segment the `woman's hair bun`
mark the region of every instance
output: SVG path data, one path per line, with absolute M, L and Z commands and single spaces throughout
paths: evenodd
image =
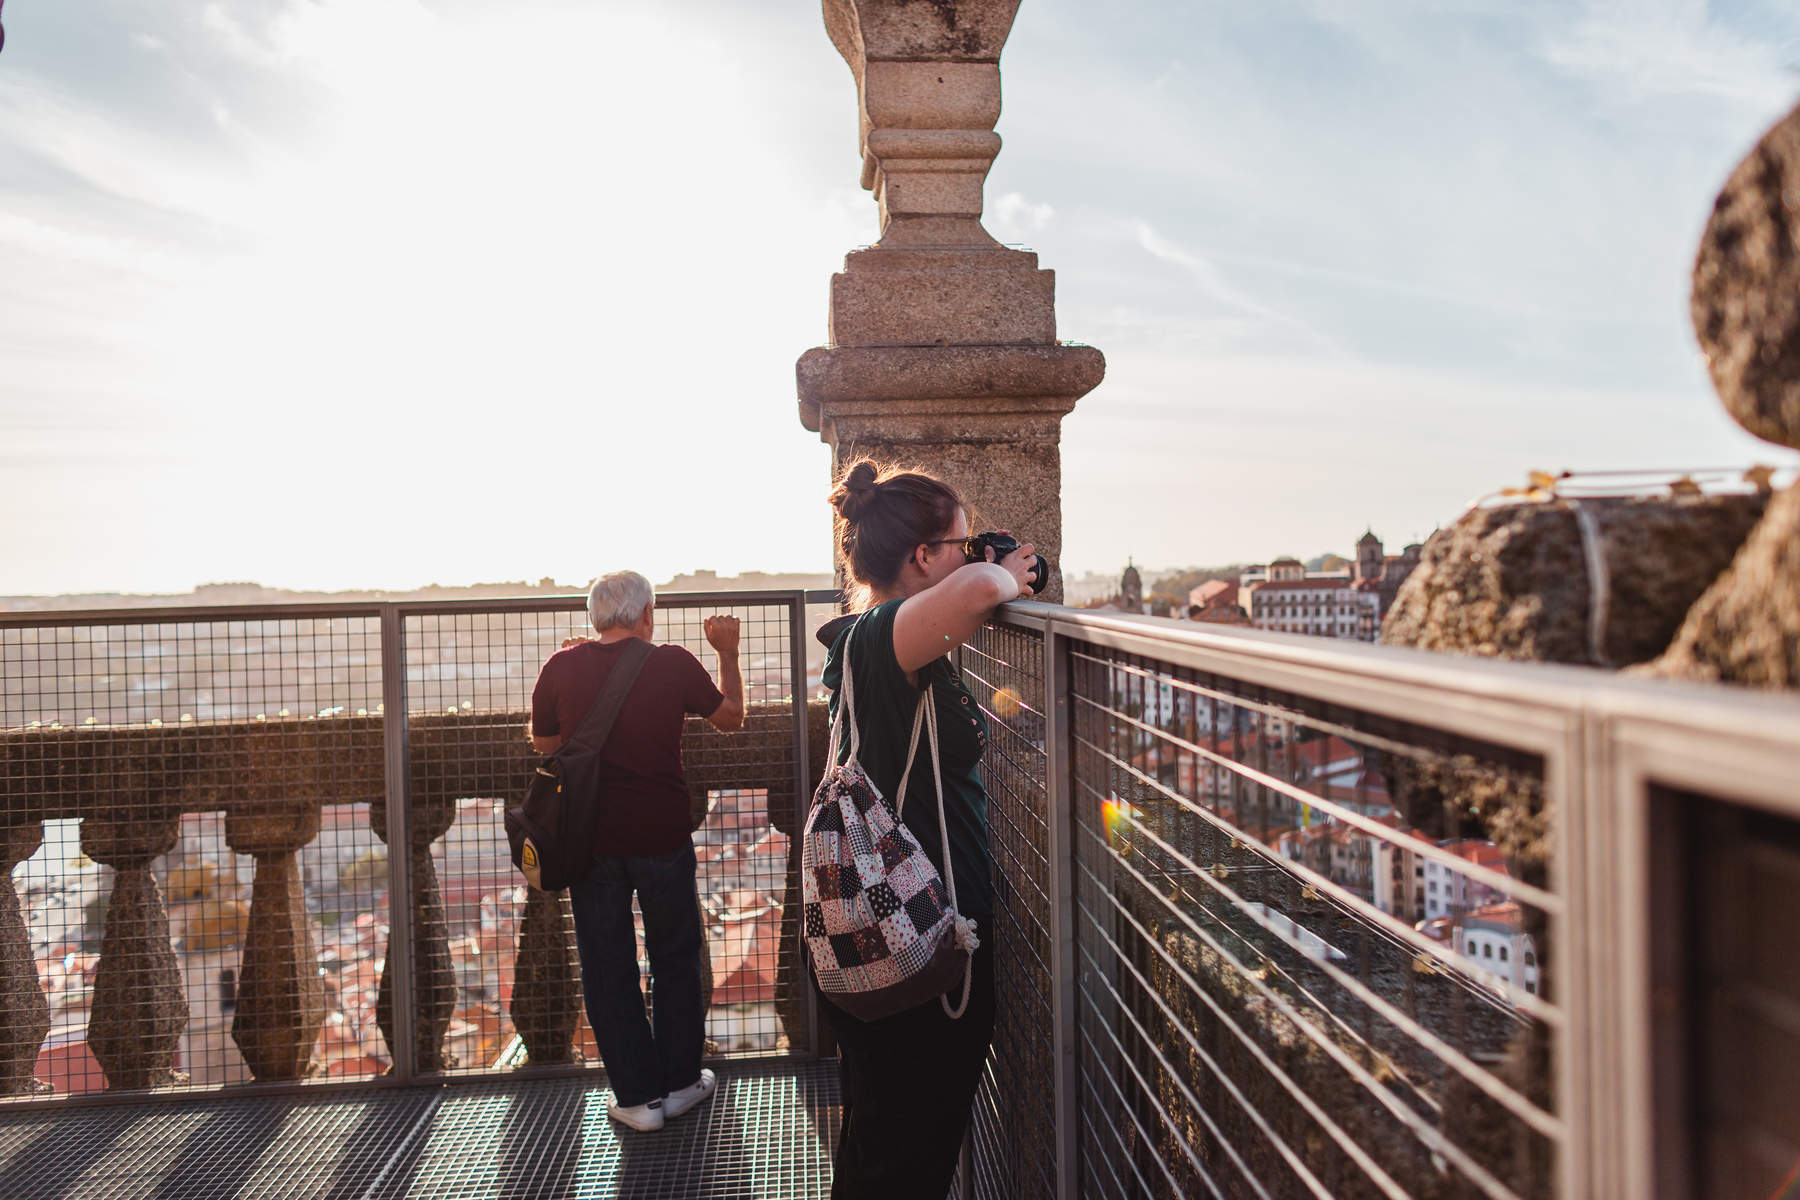
M 872 460 L 862 459 L 851 465 L 840 478 L 839 484 L 829 499 L 844 520 L 853 522 L 858 519 L 878 489 L 878 467 Z

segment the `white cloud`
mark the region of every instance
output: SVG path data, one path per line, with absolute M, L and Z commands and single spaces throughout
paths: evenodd
M 1263 303 L 1230 282 L 1220 268 L 1205 255 L 1186 248 L 1161 235 L 1144 220 L 1133 221 L 1134 238 L 1139 247 L 1157 259 L 1180 268 L 1188 274 L 1204 296 L 1272 328 L 1298 335 L 1313 348 L 1335 353 L 1342 350 L 1335 341 L 1303 321 Z
M 1541 48 L 1546 61 L 1568 74 L 1618 90 L 1633 100 L 1659 96 L 1703 96 L 1762 111 L 1791 102 L 1798 88 L 1791 64 L 1784 63 L 1779 42 L 1751 37 L 1713 18 L 1706 0 L 1635 0 L 1629 3 L 1595 1 L 1569 26 L 1549 31 Z
M 1040 233 L 1048 228 L 1055 216 L 1055 209 L 1046 202 L 1031 202 L 1022 194 L 1016 191 L 1008 191 L 987 205 L 988 223 L 1002 236 Z

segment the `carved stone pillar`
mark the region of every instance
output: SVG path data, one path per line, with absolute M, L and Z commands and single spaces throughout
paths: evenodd
M 170 812 L 120 819 L 85 818 L 82 823 L 81 846 L 89 858 L 115 869 L 115 881 L 107 907 L 86 1042 L 105 1073 L 108 1089 L 143 1089 L 181 1081 L 185 1078 L 173 1070 L 174 1053 L 190 1016 L 182 978 L 173 948 L 165 900 L 149 866 L 152 860 L 172 849 L 178 840 L 180 813 Z
M 882 236 L 874 247 L 851 253 L 831 284 L 830 345 L 803 354 L 797 368 L 801 422 L 833 447 L 833 475 L 854 458 L 868 456 L 923 468 L 957 485 L 986 526 L 1010 528 L 1058 563 L 1060 556 L 1060 419 L 1104 377 L 1104 357 L 1092 347 L 1063 345 L 1056 340 L 1053 272 L 1038 269 L 1035 253 L 1003 248 L 981 226 L 983 182 L 1001 143 L 993 128 L 1000 111 L 999 57 L 1019 0 L 825 0 L 826 31 L 849 65 L 859 89 L 862 183 L 877 199 Z M 1053 571 L 1045 599 L 1061 598 L 1061 571 Z
M 0 1095 L 30 1094 L 40 1089 L 33 1079 L 33 1068 L 50 1025 L 49 1007 L 39 980 L 31 944 L 11 875 L 15 867 L 36 852 L 42 841 L 42 822 L 33 822 L 0 828 L 0 864 L 6 875 L 0 883 L 0 1015 Z
M 574 1061 L 573 1039 L 583 1002 L 578 958 L 573 943 L 573 923 L 566 893 L 551 893 L 528 887 L 528 897 L 520 928 L 511 1004 L 511 1019 L 527 1050 L 529 1065 L 565 1064 Z
M 410 893 L 405 899 L 411 920 L 414 1029 L 416 1069 L 422 1072 L 440 1071 L 458 1066 L 456 1059 L 443 1053 L 444 1040 L 457 1002 L 457 984 L 449 946 L 447 914 L 430 846 L 446 833 L 455 820 L 453 802 L 447 798 L 415 799 L 408 817 Z M 377 998 L 377 1023 L 391 1050 L 396 1046 L 393 1007 L 392 955 L 385 957 Z M 376 835 L 386 842 L 386 800 L 370 804 L 370 823 Z M 390 910 L 390 931 L 407 915 Z
M 297 852 L 319 835 L 320 814 L 318 801 L 260 802 L 226 813 L 226 841 L 234 852 L 255 858 L 248 932 L 245 941 L 231 1034 L 253 1076 L 259 1080 L 296 1079 L 306 1075 L 325 1014 L 325 1002 L 311 920 L 306 908 Z

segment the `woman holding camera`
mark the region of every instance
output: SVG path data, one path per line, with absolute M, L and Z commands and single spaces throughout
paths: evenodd
M 823 674 L 835 718 L 847 648 L 853 666 L 854 714 L 860 737 L 857 758 L 870 780 L 896 807 L 941 876 L 954 876 L 957 911 L 975 921 L 978 940 L 968 987 L 959 1019 L 936 1000 L 879 1020 L 861 1021 L 826 1000 L 821 1006 L 839 1042 L 843 1122 L 834 1168 L 833 1198 L 936 1197 L 944 1195 L 952 1178 L 992 1034 L 994 1014 L 992 928 L 993 898 L 985 795 L 978 765 L 987 740 L 987 722 L 948 655 L 979 629 L 999 604 L 1027 595 L 1035 557 L 1028 543 L 997 561 L 973 561 L 967 507 L 954 487 L 927 474 L 881 467 L 866 458 L 848 467 L 831 495 L 839 547 L 859 612 L 829 621 L 818 635 L 829 648 Z M 905 798 L 897 795 L 920 697 L 929 686 L 934 700 L 945 829 L 940 830 L 929 744 L 919 744 Z M 942 862 L 946 832 L 950 862 Z

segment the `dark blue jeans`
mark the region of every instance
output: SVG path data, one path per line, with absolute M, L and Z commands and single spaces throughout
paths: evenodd
M 598 857 L 586 875 L 570 887 L 588 1018 L 617 1102 L 626 1107 L 642 1104 L 693 1084 L 700 1076 L 704 1034 L 699 954 L 706 952 L 695 888 L 696 858 L 691 843 L 663 856 Z M 632 902 L 634 892 L 643 917 L 652 984 L 655 1030 L 646 1016 L 638 969 Z

